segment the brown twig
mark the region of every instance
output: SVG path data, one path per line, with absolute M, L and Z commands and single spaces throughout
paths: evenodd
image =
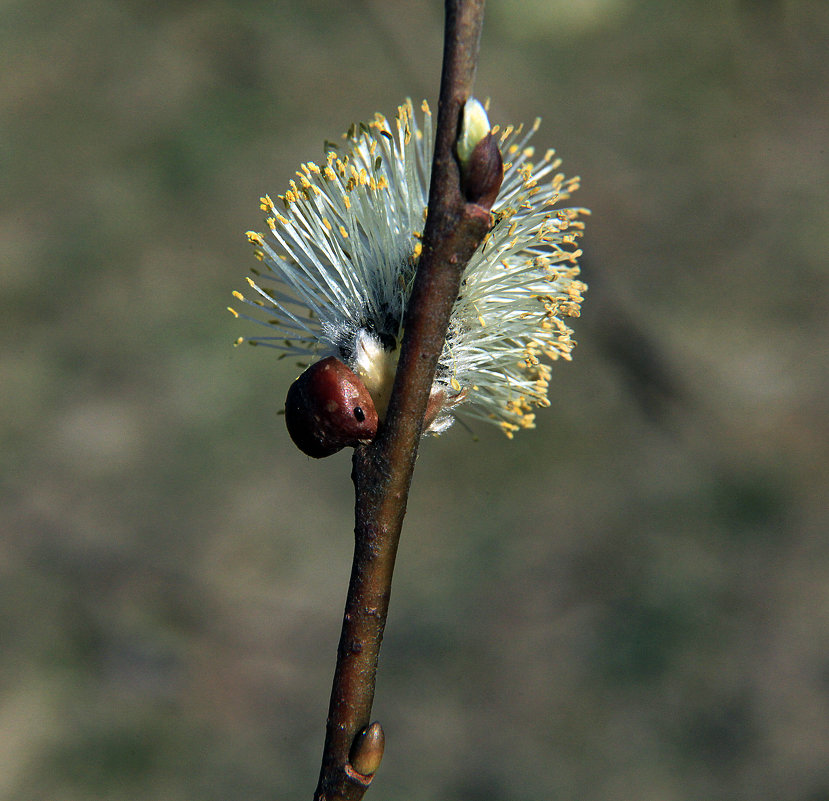
M 387 614 L 395 558 L 430 390 L 464 268 L 490 227 L 490 212 L 466 201 L 462 194 L 459 169 L 454 153 L 462 107 L 472 92 L 485 0 L 446 0 L 445 42 L 427 220 L 416 278 L 404 323 L 405 335 L 385 424 L 372 444 L 355 449 L 352 473 L 356 500 L 355 549 L 328 717 L 322 765 L 314 801 L 359 801 L 374 776 L 359 773 L 352 764 L 375 766 L 379 763 L 377 726 L 365 738 L 360 734 L 369 726 L 377 663 Z

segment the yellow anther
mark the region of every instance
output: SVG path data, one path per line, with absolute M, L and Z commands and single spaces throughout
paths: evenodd
M 227 309 L 233 316 L 237 318 L 239 317 L 239 313 L 231 307 L 228 306 Z

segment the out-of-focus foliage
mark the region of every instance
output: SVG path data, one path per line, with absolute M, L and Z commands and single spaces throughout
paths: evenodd
M 590 283 L 575 361 L 555 368 L 551 409 L 538 414 L 539 429 L 509 442 L 494 431 L 456 429 L 422 448 L 401 549 L 374 710 L 387 731 L 387 753 L 371 797 L 411 801 L 497 799 L 816 801 L 829 797 L 829 543 L 827 539 L 829 156 L 829 5 L 823 2 L 610 0 L 575 3 L 490 0 L 477 85 L 496 123 L 544 118 L 537 144 L 557 146 L 567 172 L 583 175 L 579 203 L 591 207 L 584 278 Z M 261 225 L 258 197 L 283 191 L 300 161 L 321 158 L 323 141 L 379 110 L 390 115 L 404 96 L 436 98 L 443 26 L 439 2 L 47 2 L 21 0 L 0 9 L 0 227 L 2 532 L 0 536 L 0 798 L 210 801 L 310 797 L 316 775 L 350 557 L 351 495 L 347 454 L 313 464 L 291 447 L 277 412 L 296 368 L 263 349 L 232 349 L 241 325 L 223 310 L 253 258 L 242 232 Z

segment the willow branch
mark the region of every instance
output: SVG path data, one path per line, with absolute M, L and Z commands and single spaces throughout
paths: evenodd
M 355 489 L 355 549 L 328 717 L 322 765 L 314 801 L 358 801 L 366 791 L 382 754 L 382 730 L 376 725 L 363 735 L 369 725 L 379 652 L 388 609 L 395 558 L 430 391 L 465 266 L 490 228 L 490 212 L 466 201 L 461 190 L 460 170 L 454 154 L 462 107 L 473 89 L 485 0 L 447 0 L 443 64 L 427 218 L 416 277 L 404 324 L 405 334 L 386 420 L 373 443 L 354 449 L 352 476 Z

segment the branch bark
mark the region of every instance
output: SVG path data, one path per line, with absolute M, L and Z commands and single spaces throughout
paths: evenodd
M 393 570 L 429 394 L 465 266 L 490 228 L 490 212 L 465 200 L 454 150 L 463 105 L 471 93 L 475 74 L 485 0 L 446 0 L 444 53 L 427 219 L 423 236 L 423 247 L 404 325 L 405 334 L 386 420 L 373 443 L 355 449 L 352 472 L 355 494 L 355 550 L 327 722 L 322 764 L 314 801 L 360 801 L 374 775 L 359 774 L 352 763 L 376 765 L 380 757 L 365 758 L 366 741 L 376 750 L 376 726 L 368 738 L 359 736 L 369 726 L 379 652 L 388 611 Z

